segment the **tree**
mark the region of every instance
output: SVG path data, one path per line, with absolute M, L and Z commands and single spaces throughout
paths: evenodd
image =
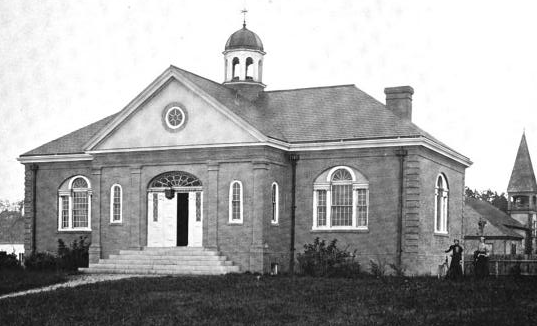
M 469 198 L 473 198 L 485 201 L 491 204 L 502 211 L 507 213 L 508 207 L 508 201 L 505 193 L 498 194 L 497 192 L 490 189 L 479 191 L 475 189 L 473 190 L 468 187 L 465 187 L 465 196 Z

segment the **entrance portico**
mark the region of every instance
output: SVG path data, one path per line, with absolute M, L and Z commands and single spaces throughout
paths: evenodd
M 179 246 L 198 247 L 202 247 L 203 239 L 203 207 L 202 209 L 203 196 L 202 183 L 198 178 L 186 172 L 178 171 L 173 171 L 160 174 L 152 180 L 149 185 L 147 195 L 147 247 L 174 247 Z

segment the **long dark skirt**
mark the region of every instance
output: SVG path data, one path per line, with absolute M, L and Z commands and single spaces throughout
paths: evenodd
M 459 279 L 463 277 L 462 268 L 460 262 L 460 260 L 452 260 L 450 267 L 448 271 L 447 278 L 452 279 Z
M 476 258 L 475 265 L 475 274 L 476 278 L 483 278 L 489 275 L 488 260 L 488 258 L 484 256 L 479 256 Z

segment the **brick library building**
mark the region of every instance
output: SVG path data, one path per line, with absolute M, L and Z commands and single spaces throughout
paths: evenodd
M 338 241 L 338 245 L 356 253 L 359 261 L 366 266 L 370 259 L 401 265 L 412 275 L 435 273 L 453 239 L 462 237 L 462 223 L 465 171 L 471 161 L 411 122 L 413 88 L 406 86 L 385 88 L 385 104 L 352 85 L 266 91 L 263 76 L 265 50 L 260 37 L 244 25 L 227 39 L 223 53 L 225 78 L 221 84 L 171 65 L 120 111 L 23 154 L 18 159 L 25 167 L 25 251 L 56 251 L 58 238 L 68 243 L 85 235 L 90 242 L 90 271 L 133 272 L 163 273 L 176 271 L 188 273 L 269 272 L 277 268 L 283 272 L 292 268 L 294 257 L 316 238 Z M 159 260 L 137 267 L 122 256 Z M 164 266 L 158 266 L 167 256 L 178 258 Z M 189 255 L 191 259 L 177 259 Z

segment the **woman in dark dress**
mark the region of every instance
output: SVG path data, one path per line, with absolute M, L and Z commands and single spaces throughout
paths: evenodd
M 489 251 L 485 243 L 485 238 L 481 236 L 480 241 L 478 246 L 478 250 L 474 253 L 475 265 L 475 274 L 476 278 L 483 278 L 489 275 L 488 262 Z
M 451 251 L 452 253 L 452 258 L 450 267 L 447 276 L 450 278 L 454 279 L 458 279 L 462 277 L 462 268 L 460 262 L 461 262 L 463 249 L 459 244 L 459 240 L 455 239 L 454 244 L 450 246 L 448 250 L 444 251 L 447 253 Z

